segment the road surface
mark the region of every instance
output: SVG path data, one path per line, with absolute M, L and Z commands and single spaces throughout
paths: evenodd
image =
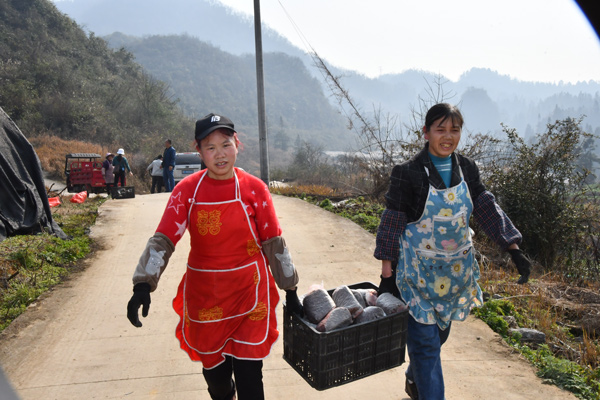
M 86 262 L 86 269 L 45 295 L 4 331 L 0 339 L 0 365 L 23 400 L 64 399 L 209 399 L 200 364 L 191 362 L 179 346 L 173 333 L 178 319 L 171 307 L 171 302 L 184 269 L 189 247 L 187 237 L 181 240 L 152 300 L 149 316 L 143 320 L 143 328 L 134 328 L 126 318 L 126 304 L 130 297 L 132 272 L 148 238 L 153 234 L 168 198 L 165 193 L 120 200 L 107 200 L 91 233 L 103 248 Z M 373 258 L 374 237 L 352 222 L 297 199 L 275 196 L 274 201 L 287 242 L 300 275 L 299 293 L 304 293 L 313 283 L 323 283 L 326 288 L 366 281 L 379 282 L 380 263 Z M 573 395 L 542 383 L 531 366 L 509 348 L 482 321 L 469 317 L 468 321 L 453 324 L 451 336 L 443 349 L 442 357 L 447 390 L 446 396 L 448 400 L 515 399 L 576 399 Z M 407 364 L 354 382 L 324 391 L 314 391 L 282 358 L 283 337 L 279 338 L 271 355 L 264 363 L 265 397 L 270 400 L 341 399 L 407 399 L 404 390 L 404 371 Z M 280 322 L 282 310 L 280 305 L 278 311 Z

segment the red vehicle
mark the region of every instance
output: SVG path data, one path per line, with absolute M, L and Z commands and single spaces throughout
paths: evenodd
M 66 155 L 65 166 L 66 184 L 68 192 L 75 193 L 83 191 L 90 193 L 98 193 L 107 191 L 104 178 L 102 174 L 102 163 L 100 154 L 90 153 L 73 153 Z

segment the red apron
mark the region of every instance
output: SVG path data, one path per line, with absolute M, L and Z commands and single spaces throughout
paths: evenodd
M 172 305 L 181 318 L 175 333 L 182 349 L 186 351 L 192 360 L 201 361 L 205 369 L 211 369 L 222 363 L 226 354 L 241 359 L 264 359 L 270 352 L 272 346 L 278 337 L 275 309 L 279 301 L 279 295 L 264 255 L 260 247 L 254 219 L 249 217 L 241 198 L 238 179 L 235 173 L 235 195 L 233 200 L 211 203 L 196 201 L 196 195 L 206 173 L 200 179 L 193 196 L 188 214 L 188 227 L 191 238 L 191 248 L 186 271 Z

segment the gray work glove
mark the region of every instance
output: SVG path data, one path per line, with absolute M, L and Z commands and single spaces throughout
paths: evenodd
M 137 327 L 142 327 L 142 323 L 139 319 L 138 311 L 141 305 L 142 307 L 142 316 L 145 318 L 148 314 L 151 301 L 150 294 L 150 285 L 144 282 L 142 283 L 138 283 L 134 286 L 133 291 L 134 292 L 127 306 L 127 317 L 132 324 Z
M 517 282 L 519 284 L 523 284 L 528 282 L 529 277 L 531 270 L 531 263 L 520 249 L 509 249 L 508 252 L 510 253 L 512 260 L 521 276 Z

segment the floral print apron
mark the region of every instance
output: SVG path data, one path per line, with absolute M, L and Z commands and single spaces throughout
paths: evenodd
M 188 213 L 188 223 L 192 245 L 186 272 L 181 282 L 173 305 L 180 318 L 176 333 L 182 349 L 186 351 L 192 360 L 201 361 L 205 369 L 212 369 L 223 362 L 226 354 L 242 359 L 265 359 L 278 336 L 275 308 L 279 301 L 279 295 L 264 255 L 261 249 L 254 220 L 248 216 L 240 195 L 238 178 L 235 174 L 235 196 L 231 200 L 219 202 L 196 202 L 196 194 L 206 173 L 198 182 Z
M 468 224 L 473 208 L 469 190 L 461 171 L 461 182 L 456 186 L 445 189 L 436 189 L 430 185 L 425 208 L 419 221 L 408 223 L 400 241 L 400 251 L 396 282 L 403 300 L 409 305 L 409 312 L 417 322 L 431 325 L 437 323 L 441 329 L 446 329 L 451 320 L 465 320 L 471 308 L 482 304 L 482 293 L 477 281 L 480 275 L 480 271 L 473 253 L 472 239 Z

